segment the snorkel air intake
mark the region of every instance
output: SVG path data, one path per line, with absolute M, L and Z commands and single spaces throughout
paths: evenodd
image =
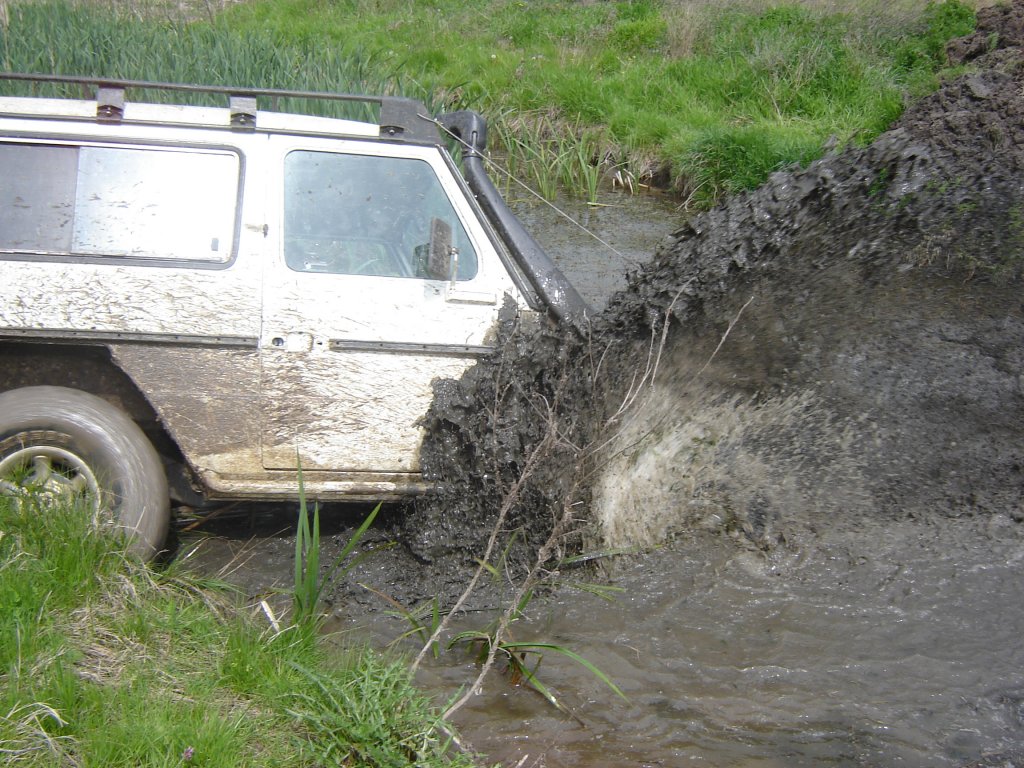
M 483 160 L 483 153 L 486 148 L 486 122 L 480 114 L 467 110 L 442 114 L 437 121 L 463 143 L 463 170 L 466 181 L 484 212 L 536 292 L 555 317 L 579 330 L 584 329 L 590 308 L 574 287 L 509 208 L 487 175 Z

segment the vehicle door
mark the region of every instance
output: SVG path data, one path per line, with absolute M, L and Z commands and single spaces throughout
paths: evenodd
M 265 271 L 263 323 L 260 342 L 263 461 L 266 469 L 295 469 L 298 455 L 305 471 L 330 470 L 357 473 L 410 473 L 418 471 L 418 451 L 422 433 L 418 423 L 432 399 L 431 382 L 438 377 L 459 377 L 489 346 L 503 296 L 517 291 L 443 156 L 434 148 L 271 136 L 280 179 L 269 188 L 282 190 L 278 205 L 269 205 L 279 251 Z M 452 246 L 439 266 L 436 240 L 448 237 Z M 436 245 L 431 258 L 431 233 Z

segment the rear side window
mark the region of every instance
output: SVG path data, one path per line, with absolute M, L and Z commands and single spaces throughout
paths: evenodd
M 352 155 L 302 150 L 290 152 L 285 158 L 284 207 L 284 245 L 286 264 L 296 271 L 417 278 L 429 278 L 428 262 L 432 232 L 450 231 L 451 243 L 456 252 L 456 278 L 461 281 L 473 279 L 478 271 L 477 253 L 430 164 L 420 159 Z
M 225 263 L 233 258 L 239 175 L 239 158 L 230 152 L 188 150 L 0 143 L 0 252 Z

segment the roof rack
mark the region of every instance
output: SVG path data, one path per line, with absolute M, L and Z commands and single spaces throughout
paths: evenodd
M 378 122 L 382 139 L 421 144 L 437 144 L 440 139 L 438 130 L 422 102 L 414 99 L 390 96 L 374 96 L 280 89 L 269 89 L 140 81 L 96 77 L 0 72 L 0 81 L 9 81 L 81 86 L 94 88 L 97 105 L 97 120 L 118 122 L 123 114 L 126 93 L 130 90 L 147 89 L 180 93 L 221 95 L 227 97 L 232 126 L 243 130 L 256 128 L 258 100 L 288 98 L 338 102 L 360 103 L 379 107 Z

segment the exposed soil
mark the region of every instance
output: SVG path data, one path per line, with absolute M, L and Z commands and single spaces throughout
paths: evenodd
M 949 46 L 951 58 L 970 70 L 910 108 L 898 123 L 869 146 L 833 153 L 808 167 L 775 173 L 761 189 L 735 198 L 681 226 L 597 317 L 585 339 L 559 329 L 507 326 L 504 350 L 456 382 L 438 382 L 422 455 L 425 472 L 444 483 L 443 493 L 408 516 L 402 537 L 423 561 L 463 563 L 479 556 L 500 508 L 510 508 L 504 531 L 519 530 L 507 562 L 525 563 L 565 508 L 573 509 L 576 534 L 558 539 L 560 553 L 597 541 L 611 545 L 651 544 L 696 526 L 731 532 L 748 545 L 771 550 L 800 527 L 853 525 L 868 515 L 874 523 L 909 517 L 1007 514 L 1024 521 L 1024 295 L 1021 290 L 1024 243 L 1024 0 L 980 11 L 977 34 Z

